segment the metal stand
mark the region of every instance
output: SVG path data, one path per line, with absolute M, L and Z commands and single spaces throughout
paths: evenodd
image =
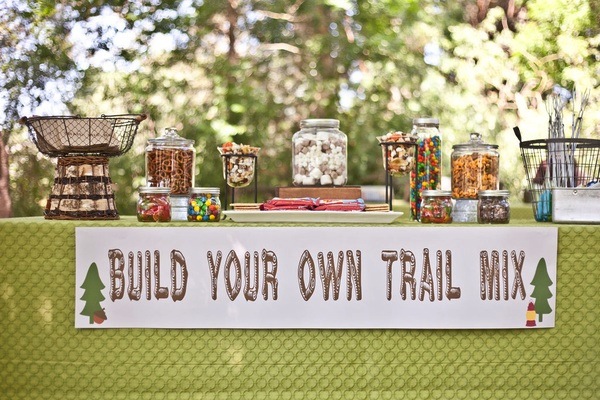
M 258 156 L 254 154 L 248 154 L 244 155 L 236 154 L 222 154 L 221 157 L 223 158 L 225 177 L 226 182 L 223 209 L 227 210 L 229 206 L 235 202 L 235 187 L 229 185 L 228 182 L 230 181 L 229 177 L 231 172 L 230 164 L 231 165 L 229 158 L 233 157 L 248 158 L 253 158 L 253 178 L 252 178 L 254 185 L 254 201 L 256 204 L 258 200 L 257 196 L 258 190 L 257 181 L 258 183 Z M 231 187 L 231 200 L 229 203 L 229 190 Z M 244 187 L 248 185 L 243 186 L 237 186 L 240 187 Z
M 393 195 L 393 176 L 390 172 L 389 167 L 389 157 L 388 155 L 391 150 L 392 146 L 396 147 L 400 144 L 397 142 L 382 142 L 379 144 L 383 147 L 383 152 L 385 172 L 386 177 L 385 182 L 386 202 L 389 206 L 389 210 L 392 211 Z M 416 158 L 417 143 L 407 143 L 402 144 L 406 146 L 411 146 L 415 147 L 414 153 Z M 414 169 L 416 173 L 417 163 L 415 159 L 415 165 Z M 406 172 L 410 175 L 410 170 Z

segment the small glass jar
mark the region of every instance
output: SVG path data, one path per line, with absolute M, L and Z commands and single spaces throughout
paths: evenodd
M 441 189 L 442 172 L 442 136 L 439 129 L 439 119 L 426 117 L 414 119 L 411 134 L 417 137 L 417 154 L 416 167 L 410 172 L 410 198 L 411 218 L 414 220 L 420 220 L 420 210 L 423 190 L 437 190 Z
M 149 139 L 146 149 L 146 177 L 147 185 L 151 187 L 169 187 L 172 195 L 187 195 L 195 180 L 195 154 L 194 141 L 183 138 L 177 134 L 176 128 L 167 128 L 162 136 L 153 139 Z
M 171 222 L 170 188 L 166 187 L 146 187 L 148 186 L 138 188 L 139 196 L 137 206 L 137 219 L 141 222 Z
M 453 205 L 450 191 L 440 190 L 425 190 L 421 193 L 422 197 L 422 202 L 420 212 L 420 223 L 452 223 L 452 211 Z
M 478 192 L 482 190 L 499 190 L 499 160 L 498 145 L 484 144 L 480 133 L 471 133 L 469 142 L 464 144 L 458 144 L 453 146 L 453 151 L 451 157 L 451 175 L 452 195 L 453 199 L 460 200 L 477 200 Z
M 216 222 L 220 221 L 221 211 L 220 188 L 198 187 L 191 189 L 187 213 L 187 219 L 191 222 Z
M 293 182 L 294 186 L 344 186 L 347 181 L 347 137 L 345 133 L 339 130 L 339 121 L 334 119 L 307 119 L 300 122 L 300 130 L 293 135 L 292 144 L 293 149 L 292 158 Z
M 482 191 L 479 191 L 478 196 L 477 221 L 481 224 L 507 224 L 510 220 L 510 215 L 509 192 L 506 190 L 486 190 Z

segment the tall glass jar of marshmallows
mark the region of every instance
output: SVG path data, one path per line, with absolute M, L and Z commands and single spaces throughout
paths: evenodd
M 300 122 L 300 130 L 293 135 L 292 144 L 293 148 L 292 157 L 293 182 L 294 186 L 344 186 L 347 181 L 347 137 L 345 133 L 339 130 L 339 121 L 335 119 L 307 119 Z

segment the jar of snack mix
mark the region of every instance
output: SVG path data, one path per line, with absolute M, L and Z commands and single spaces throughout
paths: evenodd
M 188 221 L 195 222 L 218 222 L 220 219 L 221 211 L 220 190 L 219 188 L 203 187 L 198 187 L 196 188 L 192 188 L 190 192 L 187 217 Z
M 347 137 L 345 133 L 339 130 L 339 121 L 335 119 L 307 119 L 300 122 L 300 130 L 293 135 L 292 142 L 293 149 L 292 156 L 293 184 L 297 186 L 344 186 L 347 181 Z
M 450 191 L 440 190 L 425 190 L 421 193 L 422 197 L 422 202 L 420 212 L 420 223 L 452 223 L 452 210 L 453 206 Z
M 137 219 L 141 222 L 167 222 L 171 221 L 170 188 L 166 187 L 146 187 L 148 186 L 138 188 L 139 195 L 137 205 Z
M 469 143 L 454 145 L 451 157 L 451 174 L 452 196 L 455 200 L 477 200 L 478 192 L 482 190 L 499 190 L 499 160 L 498 145 L 483 143 L 480 133 L 471 133 Z
M 386 134 L 377 138 L 382 148 L 383 164 L 388 174 L 395 176 L 406 175 L 410 173 L 414 168 L 416 160 L 415 154 L 416 144 L 416 137 L 411 134 L 395 131 Z
M 477 216 L 478 223 L 485 224 L 507 224 L 510 220 L 510 215 L 509 192 L 506 190 L 484 190 L 478 192 L 478 203 Z
M 422 190 L 437 190 L 441 189 L 442 170 L 442 136 L 439 129 L 439 120 L 436 118 L 415 118 L 413 122 L 412 134 L 417 137 L 417 151 L 416 168 L 410 173 L 410 198 L 411 218 L 414 220 L 420 220 L 420 211 L 422 195 Z
M 171 191 L 171 195 L 181 195 L 187 196 L 190 188 L 194 186 L 195 176 L 195 154 L 194 141 L 183 138 L 177 134 L 176 128 L 167 128 L 162 136 L 153 139 L 149 139 L 146 149 L 146 178 L 147 186 L 154 187 L 169 187 Z
M 256 161 L 260 148 L 242 144 L 238 144 L 233 142 L 228 142 L 217 148 L 223 160 L 223 176 L 226 182 L 229 187 L 238 188 L 248 186 L 254 179 L 255 175 Z

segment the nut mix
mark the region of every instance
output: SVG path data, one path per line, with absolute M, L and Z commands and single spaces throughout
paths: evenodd
M 379 142 L 382 147 L 382 152 L 384 167 L 386 164 L 386 156 L 387 158 L 387 172 L 392 175 L 403 175 L 412 171 L 415 165 L 415 150 L 416 136 L 398 131 L 396 132 L 390 132 L 383 136 L 377 137 Z
M 223 175 L 230 187 L 244 187 L 248 185 L 253 181 L 255 170 L 255 160 L 260 148 L 247 145 L 237 144 L 233 142 L 228 142 L 219 147 L 218 149 L 223 159 Z

